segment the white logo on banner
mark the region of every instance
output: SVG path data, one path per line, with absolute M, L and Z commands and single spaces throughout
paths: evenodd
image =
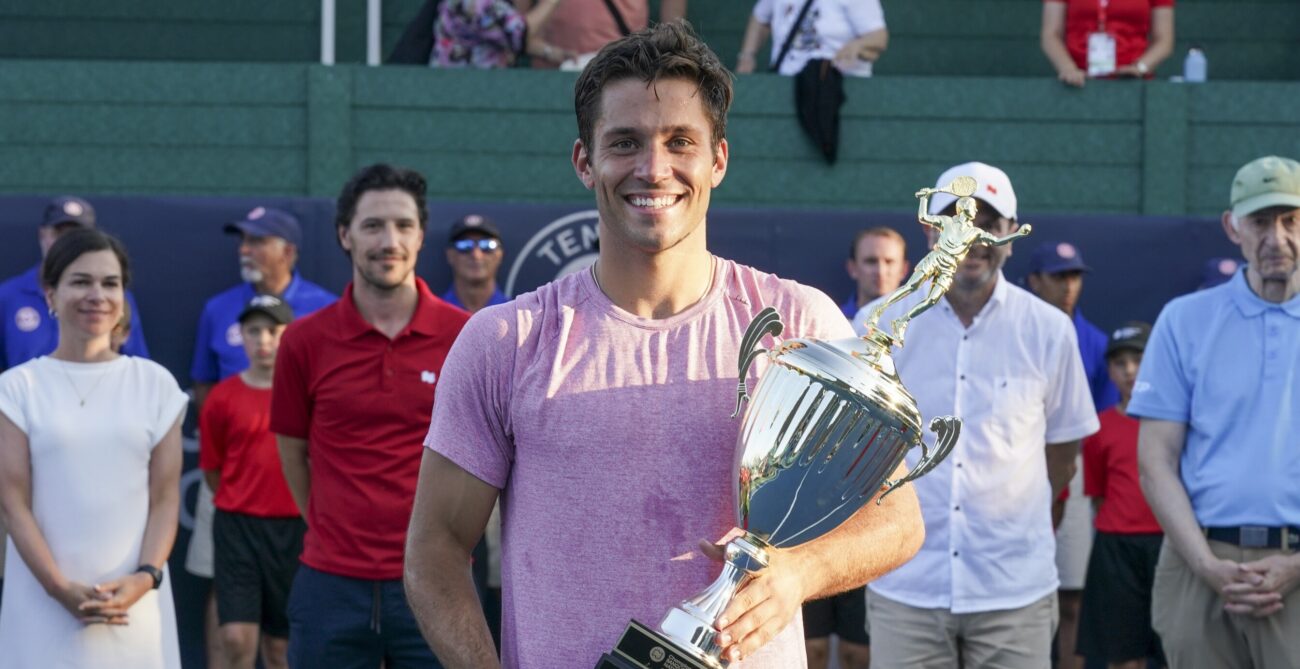
M 546 225 L 530 238 L 512 263 L 505 286 L 505 294 L 513 296 L 571 273 L 589 268 L 597 259 L 596 241 L 598 236 L 598 211 L 586 210 L 564 216 Z
M 226 341 L 228 345 L 236 347 L 242 346 L 242 336 L 240 328 L 240 324 L 237 322 L 230 325 L 226 332 Z

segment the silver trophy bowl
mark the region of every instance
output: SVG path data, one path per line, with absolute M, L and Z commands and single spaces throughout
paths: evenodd
M 831 532 L 875 497 L 878 503 L 891 491 L 933 469 L 951 452 L 960 432 L 959 418 L 935 417 L 928 427 L 937 434 L 932 450 L 922 442 L 922 420 L 915 401 L 898 379 L 890 352 L 891 338 L 875 329 L 867 337 L 828 341 L 794 338 L 768 351 L 757 347 L 764 335 L 778 336 L 784 329 L 775 310 L 767 307 L 752 321 L 742 341 L 736 414 L 748 398 L 736 448 L 737 526 L 745 532 L 725 545 L 726 560 L 722 573 L 707 589 L 668 611 L 658 629 L 676 646 L 710 667 L 727 667 L 717 640 L 716 620 L 749 577 L 767 566 L 767 551 L 772 548 L 793 548 Z M 887 480 L 914 446 L 922 448 L 922 458 L 906 476 L 894 481 Z M 769 362 L 751 397 L 745 381 L 754 359 L 765 354 Z

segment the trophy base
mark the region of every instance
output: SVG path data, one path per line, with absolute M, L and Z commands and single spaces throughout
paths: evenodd
M 595 669 L 718 669 L 717 666 L 706 664 L 680 650 L 664 636 L 635 621 L 631 621 L 613 652 L 603 655 Z

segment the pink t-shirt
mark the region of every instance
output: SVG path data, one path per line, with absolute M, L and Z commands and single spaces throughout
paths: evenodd
M 613 305 L 585 271 L 559 279 L 509 303 L 481 310 L 465 327 L 444 365 L 427 445 L 502 492 L 503 663 L 506 668 L 563 669 L 594 666 L 603 652 L 611 651 L 631 618 L 655 628 L 666 610 L 710 584 L 721 568 L 697 552 L 698 539 L 716 540 L 735 525 L 733 458 L 739 422 L 729 418 L 735 402 L 738 349 L 745 328 L 764 306 L 776 307 L 786 325 L 785 337 L 808 336 L 830 339 L 854 336 L 851 327 L 832 300 L 819 291 L 719 258 L 712 289 L 699 303 L 665 320 L 641 319 Z M 738 666 L 744 669 L 788 669 L 806 666 L 801 619 L 797 618 L 761 652 Z

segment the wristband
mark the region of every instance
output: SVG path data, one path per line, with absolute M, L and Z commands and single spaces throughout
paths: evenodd
M 153 581 L 152 589 L 157 590 L 161 585 L 163 581 L 163 573 L 161 569 L 147 564 L 141 564 L 135 571 L 135 573 L 144 573 L 150 576 Z

